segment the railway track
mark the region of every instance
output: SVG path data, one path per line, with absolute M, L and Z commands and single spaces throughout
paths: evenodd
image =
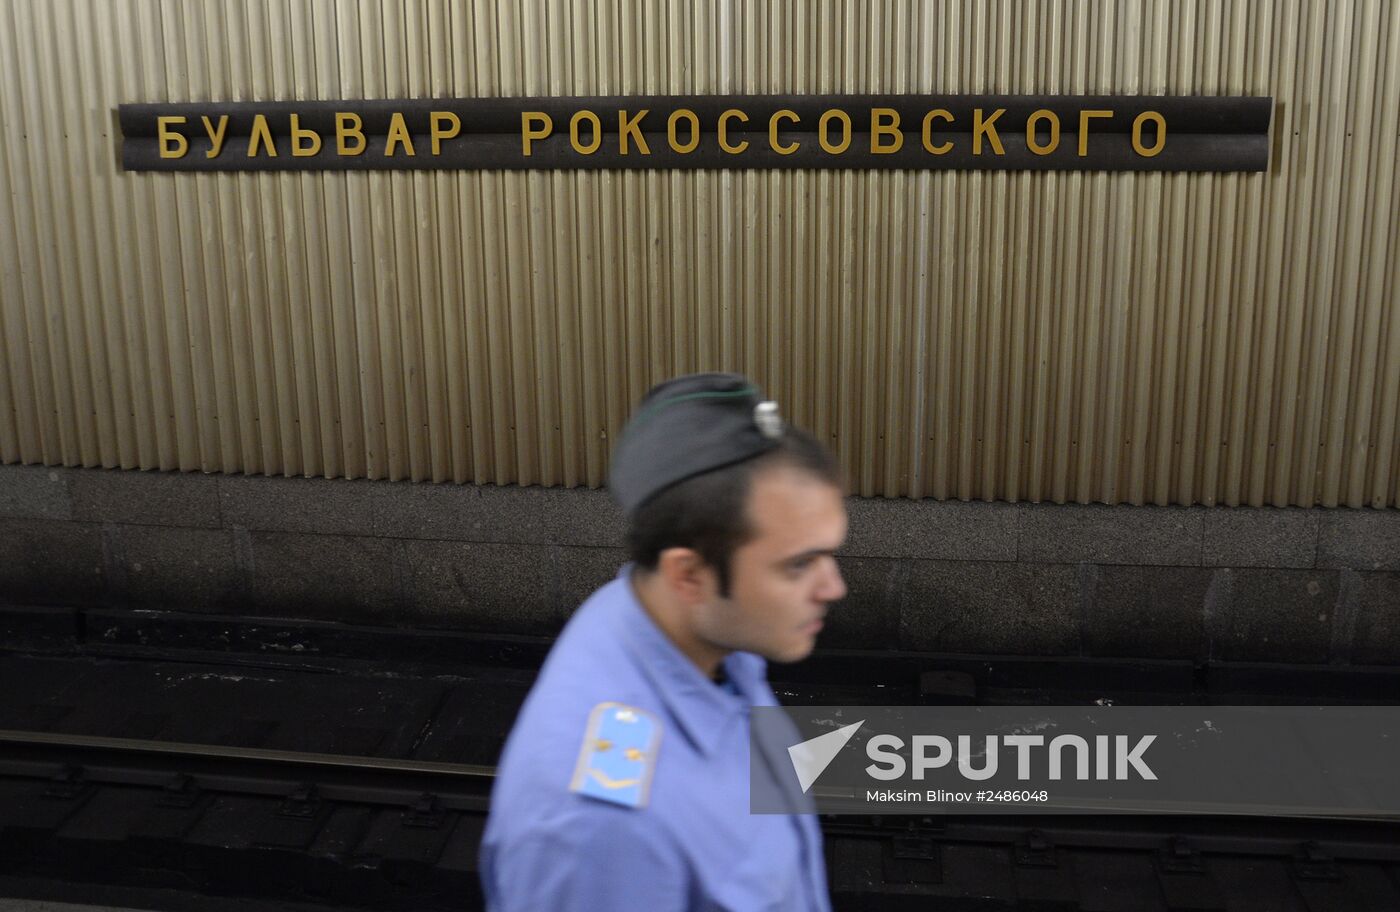
M 83 901 L 124 890 L 156 891 L 130 903 L 156 908 L 200 908 L 216 900 L 381 909 L 479 909 L 476 858 L 487 811 L 494 758 L 527 684 L 536 649 L 518 643 L 470 648 L 487 662 L 415 666 L 338 658 L 302 635 L 285 638 L 319 649 L 313 657 L 171 649 L 168 645 L 90 644 L 48 655 L 0 652 L 0 889 L 16 895 Z M 1400 909 L 1400 824 L 1374 821 L 1149 817 L 948 817 L 830 817 L 823 820 L 833 896 L 838 910 L 895 909 L 1221 910 L 1367 911 Z M 930 661 L 926 656 L 833 654 L 791 670 L 775 688 L 789 702 L 1070 702 L 1108 697 L 1123 702 L 1219 702 L 1249 692 L 1268 702 L 1295 698 L 1276 686 L 1289 670 L 1262 668 L 1193 669 L 1178 663 L 1081 663 L 1007 658 Z M 1313 677 L 1300 686 L 1331 700 L 1385 698 L 1394 677 Z
M 0 797 L 7 812 L 0 827 L 1 874 L 106 880 L 116 887 L 144 881 L 214 893 L 382 908 L 479 908 L 473 868 L 494 770 L 487 766 L 35 732 L 0 731 Z M 1383 822 L 1121 817 L 892 818 L 832 817 L 824 819 L 833 889 L 841 909 L 1047 908 L 1051 909 L 1388 909 L 1400 864 L 1400 827 Z M 1106 886 L 1118 892 L 1103 904 Z

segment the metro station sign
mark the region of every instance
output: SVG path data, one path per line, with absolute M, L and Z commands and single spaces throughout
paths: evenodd
M 766 96 L 628 96 L 145 104 L 121 104 L 122 166 L 130 171 L 757 169 L 888 169 L 1107 171 L 1266 171 L 1273 98 L 1196 96 L 859 95 L 770 95 Z

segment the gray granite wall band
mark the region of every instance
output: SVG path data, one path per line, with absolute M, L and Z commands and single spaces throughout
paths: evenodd
M 1360 570 L 1387 571 L 1400 571 L 1400 524 L 1395 519 L 1400 510 L 1366 510 L 1326 511 L 1320 520 L 1319 529 L 1317 566 L 1335 569 L 1347 568 Z
M 73 518 L 69 485 L 70 470 L 38 466 L 0 465 L 0 518 L 69 520 Z
M 94 522 L 111 522 L 191 528 L 219 528 L 223 525 L 220 511 L 217 476 L 196 473 L 150 472 L 115 470 L 64 470 L 74 520 Z
M 100 604 L 104 598 L 107 578 L 105 567 L 107 558 L 101 524 L 44 519 L 0 518 L 0 599 L 15 603 L 68 603 L 80 605 Z
M 1322 511 L 1295 508 L 1245 509 L 1220 508 L 1206 511 L 1203 526 L 1203 564 L 1213 567 L 1248 567 L 1311 568 L 1317 563 L 1318 533 Z
M 1347 664 L 1400 664 L 1400 510 L 1165 507 L 940 502 L 851 498 L 851 533 L 841 559 L 851 594 L 830 614 L 824 646 L 1024 655 L 1062 655 Z M 551 635 L 588 593 L 613 576 L 624 559 L 625 522 L 604 491 L 255 477 L 0 465 L 0 601 L 165 609 Z
M 1076 504 L 1060 505 L 1020 505 L 1022 519 L 1017 554 L 1019 560 L 1040 563 L 1074 563 L 1085 562 L 1134 565 L 1197 566 L 1202 565 L 1205 507 L 1120 507 Z

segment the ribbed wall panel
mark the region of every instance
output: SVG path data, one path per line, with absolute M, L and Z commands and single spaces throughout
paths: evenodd
M 1385 0 L 1199 0 L 735 3 L 451 0 L 190 0 L 0 0 L 0 457 L 9 462 L 532 484 L 602 484 L 613 437 L 647 386 L 674 373 L 716 368 L 750 373 L 783 402 L 791 419 L 828 439 L 849 467 L 854 493 L 1010 500 L 1392 506 L 1400 500 L 1400 162 L 1400 7 Z M 846 172 L 445 172 L 150 175 L 117 170 L 114 110 L 118 102 L 441 96 L 773 92 L 1259 94 L 1277 98 L 1268 174 Z

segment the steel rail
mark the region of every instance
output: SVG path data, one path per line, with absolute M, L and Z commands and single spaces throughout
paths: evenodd
M 7 730 L 0 730 L 0 744 L 51 745 L 123 752 L 251 760 L 314 766 L 328 766 L 466 777 L 493 777 L 496 769 L 492 766 L 367 757 L 355 755 L 331 754 L 164 741 Z
M 423 808 L 426 795 L 432 808 L 456 810 L 484 810 L 495 768 L 488 766 L 93 736 L 0 730 L 0 774 L 65 781 L 72 790 L 89 783 L 162 787 L 171 791 L 224 792 L 293 798 L 302 801 L 343 801 Z

